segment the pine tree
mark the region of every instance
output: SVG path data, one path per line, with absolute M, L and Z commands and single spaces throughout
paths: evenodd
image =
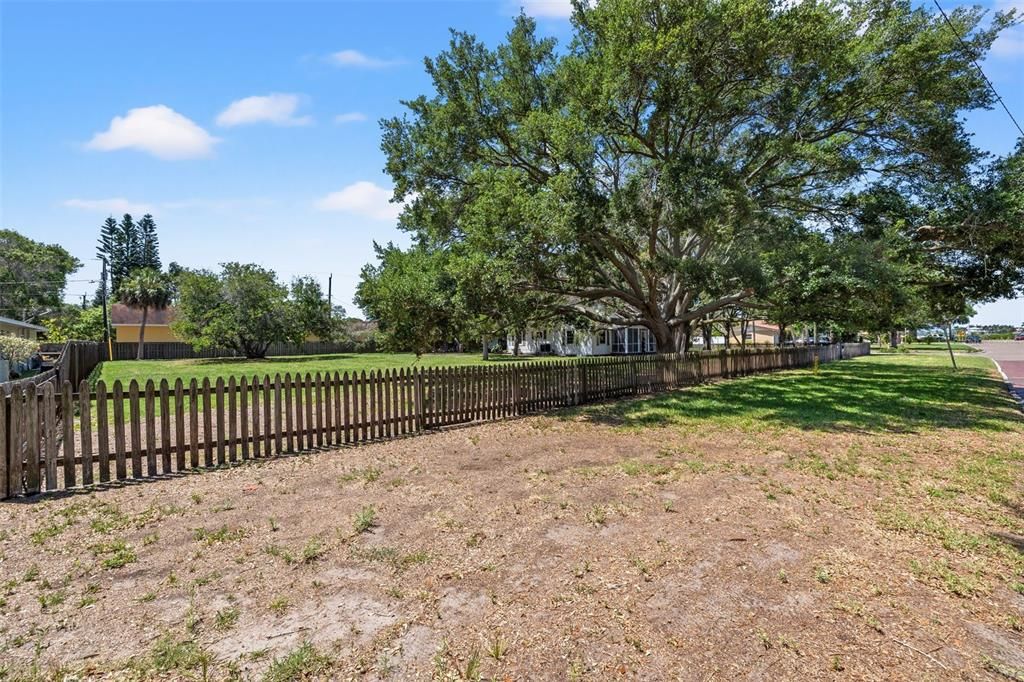
M 140 264 L 141 241 L 138 228 L 131 215 L 126 213 L 118 225 L 114 234 L 113 251 L 109 266 L 112 292 L 116 295 L 121 283 L 131 275 L 132 271 L 138 268 Z
M 96 251 L 97 257 L 106 261 L 109 270 L 114 259 L 116 251 L 116 235 L 118 228 L 116 220 L 110 215 L 101 226 L 101 230 Z M 94 300 L 94 305 L 100 305 L 105 298 L 109 300 L 109 294 L 106 279 L 99 284 Z
M 161 268 L 161 261 L 159 255 L 159 243 L 156 228 L 155 220 L 151 214 L 146 214 L 137 224 L 140 241 L 139 267 L 154 269 L 159 271 Z

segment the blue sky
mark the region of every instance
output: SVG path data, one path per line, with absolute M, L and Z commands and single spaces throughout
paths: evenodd
M 333 272 L 335 301 L 358 314 L 351 300 L 361 266 L 373 258 L 371 242 L 406 241 L 395 227 L 377 120 L 402 113 L 400 100 L 431 92 L 421 59 L 447 47 L 449 26 L 474 33 L 491 45 L 500 40 L 520 6 L 538 18 L 540 30 L 564 43 L 570 36 L 567 0 L 463 2 L 0 2 L 2 77 L 0 133 L 0 224 L 36 239 L 62 244 L 87 264 L 73 279 L 97 278 L 99 264 L 92 260 L 99 223 L 109 214 L 152 212 L 158 221 L 163 259 L 192 267 L 211 267 L 228 260 L 261 263 L 285 278 L 309 274 L 323 281 Z M 1024 28 L 1002 39 L 984 67 L 1019 120 L 1024 119 Z M 1009 152 L 1017 138 L 1005 113 L 999 110 L 971 115 L 969 122 L 980 147 L 996 153 Z M 1024 301 L 1007 301 L 982 308 L 978 322 L 1022 322 Z M 69 298 L 94 291 L 94 285 L 83 281 L 69 285 Z M 1007 0 L 997 0 L 988 7 L 1008 7 Z

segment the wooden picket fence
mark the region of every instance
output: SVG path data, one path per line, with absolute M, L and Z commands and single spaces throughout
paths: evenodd
M 353 374 L 281 375 L 181 382 L 114 383 L 110 388 L 101 380 L 92 388 L 87 381 L 19 385 L 0 401 L 0 498 L 120 481 L 158 477 L 249 460 L 405 436 L 452 425 L 495 420 L 629 395 L 645 394 L 709 380 L 810 365 L 869 353 L 868 344 L 846 344 L 844 350 L 837 346 L 695 353 L 684 356 L 606 357 L 484 366 L 372 371 Z

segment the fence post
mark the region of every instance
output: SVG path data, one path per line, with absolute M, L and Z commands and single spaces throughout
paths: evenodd
M 7 409 L 8 399 L 5 394 L 4 388 L 0 387 L 0 499 L 5 499 L 11 495 L 8 489 L 8 472 L 9 464 L 8 455 L 9 451 L 7 433 L 8 435 L 8 427 L 7 423 L 9 410 Z
M 416 431 L 424 431 L 424 407 L 423 372 L 422 368 L 413 369 L 414 377 L 414 389 L 415 409 Z
M 39 448 L 40 441 L 39 424 L 39 398 L 37 394 L 37 386 L 30 382 L 25 389 L 25 408 L 22 434 L 27 445 L 24 468 L 25 478 L 25 492 L 30 495 L 40 493 Z
M 8 436 L 8 495 L 12 497 L 23 492 L 23 444 L 25 440 L 26 422 L 24 395 L 23 387 L 20 383 L 14 385 L 9 395 Z
M 64 381 L 61 387 L 61 420 L 63 427 L 63 469 L 64 473 L 63 488 L 69 488 L 76 486 L 75 459 L 74 409 L 72 399 L 73 388 L 69 381 Z
M 521 415 L 520 406 L 520 366 L 517 362 L 512 368 L 511 387 L 512 415 L 517 416 Z M 459 408 L 461 417 L 462 404 L 463 400 L 460 396 L 460 404 Z
M 580 402 L 585 403 L 589 401 L 589 386 L 588 367 L 590 363 L 585 359 L 580 358 Z

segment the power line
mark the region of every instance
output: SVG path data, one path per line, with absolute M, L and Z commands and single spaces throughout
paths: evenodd
M 1004 101 L 995 88 L 976 59 L 972 56 L 971 60 L 979 72 L 991 91 L 1023 138 L 1024 136 L 1024 130 L 1017 121 Z M 972 53 L 942 7 L 937 0 L 933 0 L 943 17 L 945 21 L 967 54 L 972 55 Z
M 22 280 L 0 281 L 0 286 L 7 285 L 38 285 L 57 284 L 74 283 L 76 282 L 95 283 L 100 280 L 86 279 L 69 279 L 67 280 Z

